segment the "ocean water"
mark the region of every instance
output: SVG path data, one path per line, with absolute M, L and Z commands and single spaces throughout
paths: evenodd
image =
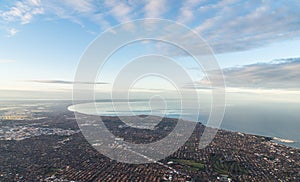
M 266 136 L 274 137 L 296 141 L 293 143 L 283 143 L 283 144 L 294 147 L 300 148 L 300 104 L 296 103 L 266 103 L 255 105 L 256 104 L 243 105 L 239 105 L 226 108 L 225 116 L 222 123 L 221 128 L 248 133 Z
M 296 103 L 274 103 L 252 103 L 232 105 L 227 106 L 220 128 L 235 131 L 265 136 L 281 138 L 294 141 L 294 143 L 282 143 L 282 144 L 298 148 L 300 148 L 300 104 Z M 165 117 L 177 118 L 182 117 L 183 119 L 197 121 L 206 124 L 210 111 L 210 107 L 205 105 L 199 108 L 201 110 L 196 110 L 192 108 L 181 108 L 180 101 L 172 100 L 168 101 L 167 104 L 157 103 L 149 103 L 148 101 L 141 100 L 135 101 L 126 102 L 120 101 L 112 103 L 111 101 L 101 101 L 94 103 L 88 103 L 69 106 L 69 110 L 86 114 L 111 116 L 122 115 L 126 116 L 135 115 L 155 115 Z

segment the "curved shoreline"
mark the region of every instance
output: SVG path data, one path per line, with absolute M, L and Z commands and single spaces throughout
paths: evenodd
M 279 138 L 277 137 L 273 137 L 272 139 L 276 141 L 282 142 L 283 143 L 287 143 L 291 144 L 292 143 L 296 143 L 296 141 L 292 140 Z
M 298 148 L 300 147 L 293 145 L 290 144 L 294 144 L 298 142 L 297 141 L 289 139 L 280 138 L 275 136 L 269 136 L 262 134 L 247 132 L 242 131 L 238 131 L 234 129 L 224 128 L 218 128 L 221 129 L 230 131 L 235 132 L 246 134 L 254 135 L 264 137 L 269 139 L 269 140 L 279 144 L 281 144 L 289 147 Z M 69 105 L 68 107 L 67 105 L 67 110 L 73 112 L 77 112 L 83 114 L 89 114 L 87 113 L 80 112 L 75 109 L 73 109 L 70 107 L 75 105 Z M 113 116 L 111 117 L 115 116 L 110 114 L 108 115 L 104 115 L 107 116 Z M 197 121 L 204 125 L 206 125 L 205 124 L 199 121 Z M 176 118 L 174 117 L 168 117 L 171 118 Z

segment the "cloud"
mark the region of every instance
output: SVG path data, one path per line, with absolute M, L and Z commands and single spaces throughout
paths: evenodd
M 130 13 L 133 12 L 133 11 L 129 5 L 122 1 L 112 0 L 105 0 L 105 4 L 109 9 L 109 13 L 119 22 L 124 22 L 129 21 L 131 20 Z
M 70 0 L 63 1 L 59 0 L 54 0 L 50 1 L 46 0 L 42 0 L 42 4 L 49 17 L 53 19 L 65 19 L 80 25 L 84 28 L 86 28 L 85 22 L 87 22 L 88 21 L 100 26 L 102 30 L 103 30 L 110 27 L 111 26 L 110 22 L 106 19 L 107 14 L 106 16 L 107 11 L 102 0 L 101 2 L 93 0 L 74 0 L 76 1 Z M 88 30 L 89 32 L 92 30 Z
M 0 63 L 12 63 L 17 61 L 14 60 L 4 59 L 0 59 Z
M 51 91 L 37 90 L 39 91 L 33 90 L 2 90 L 1 88 L 0 93 L 0 99 L 3 100 L 32 100 L 36 99 L 41 100 L 52 100 L 50 99 L 57 100 L 72 100 L 72 95 L 71 91 Z
M 145 7 L 144 6 L 145 14 L 145 18 L 162 18 L 163 14 L 167 11 L 167 6 L 168 8 L 167 1 L 165 0 L 146 0 Z
M 180 9 L 179 14 L 178 21 L 185 23 L 191 27 L 193 31 L 199 34 L 205 40 L 215 53 L 221 53 L 236 52 L 254 49 L 268 45 L 273 43 L 300 37 L 300 23 L 299 19 L 300 15 L 300 3 L 296 1 L 284 1 L 280 0 L 276 1 L 265 0 L 253 1 L 231 0 L 224 0 L 216 1 L 204 4 L 201 0 L 200 2 L 190 0 L 192 1 L 185 1 Z M 200 44 L 194 41 L 193 37 L 191 32 L 184 32 L 177 36 L 176 29 L 173 29 L 173 34 L 183 46 L 190 49 L 194 53 L 200 54 L 202 49 Z M 166 49 L 168 54 L 178 54 L 178 52 Z
M 293 59 L 287 59 L 274 61 L 270 63 L 260 63 L 244 66 L 239 68 L 231 69 L 224 69 L 224 73 L 227 85 L 227 86 L 232 87 L 247 87 L 257 88 L 280 89 L 300 89 L 300 58 L 295 58 Z
M 76 84 L 74 83 L 79 84 L 108 84 L 110 83 L 102 82 L 75 82 L 71 81 L 59 80 L 29 80 L 25 82 L 29 82 L 40 83 L 55 84 Z
M 189 23 L 196 18 L 195 13 L 196 9 L 202 1 L 203 0 L 186 0 L 188 1 L 183 1 L 183 4 L 181 8 L 179 13 L 178 20 L 181 23 Z
M 85 24 L 87 21 L 95 24 L 100 25 L 101 30 L 104 30 L 118 23 L 123 23 L 131 20 L 135 18 L 140 18 L 138 15 L 140 11 L 140 7 L 143 1 L 130 0 L 132 1 L 103 0 L 105 1 L 87 0 L 78 0 L 74 1 L 70 0 L 65 1 L 55 0 L 50 1 L 44 0 L 42 2 L 44 8 L 48 13 L 56 16 L 60 18 L 67 19 L 71 21 L 81 25 L 82 27 L 86 28 Z
M 15 35 L 20 31 L 14 28 L 11 28 L 7 30 L 8 34 L 8 35 L 6 36 L 11 37 Z
M 140 92 L 159 92 L 157 93 L 162 92 L 167 92 L 165 91 L 172 92 L 176 92 L 176 90 L 172 89 L 174 90 L 170 89 L 156 88 L 133 88 L 129 91 Z
M 135 19 L 148 18 L 165 18 L 178 21 L 187 25 L 202 36 L 213 49 L 217 53 L 221 53 L 234 52 L 248 50 L 268 45 L 272 43 L 281 41 L 297 37 L 300 37 L 300 23 L 299 19 L 300 15 L 300 3 L 296 0 L 279 0 L 275 1 L 271 0 L 243 1 L 245 0 L 218 0 L 214 1 L 200 0 L 174 1 L 173 5 L 170 1 L 162 0 L 130 0 L 126 1 L 108 0 L 103 1 L 93 0 L 67 0 L 63 1 L 59 0 L 23 0 L 15 2 L 12 6 L 5 10 L 1 6 L 0 15 L 0 21 L 7 23 L 15 23 L 26 24 L 31 22 L 35 16 L 43 14 L 44 19 L 58 18 L 69 20 L 78 24 L 85 28 L 87 24 L 91 22 L 100 26 L 102 31 L 114 25 Z M 185 45 L 190 46 L 195 50 L 199 50 L 199 45 L 188 38 L 188 33 L 177 38 Z M 11 29 L 10 35 L 14 35 L 17 29 Z
M 235 3 L 239 2 L 239 0 L 220 0 L 218 1 L 214 2 L 216 3 L 201 5 L 203 6 L 199 7 L 199 11 L 202 13 L 206 13 L 205 12 L 214 10 L 219 9 L 225 7 L 226 7 Z
M 210 86 L 211 85 L 203 82 L 206 80 L 200 80 L 202 81 L 198 82 L 187 83 L 180 88 L 186 89 L 190 89 L 194 90 L 192 89 L 201 90 L 210 90 L 214 89 Z
M 41 6 L 41 4 L 39 0 L 25 0 L 23 1 L 17 1 L 14 6 L 13 6 L 9 9 L 6 11 L 1 11 L 0 14 L 0 18 L 5 21 L 8 22 L 20 22 L 21 24 L 25 24 L 30 23 L 34 16 L 37 15 L 42 14 L 44 13 L 44 9 Z
M 75 11 L 81 13 L 87 13 L 94 12 L 96 9 L 95 4 L 94 6 L 93 1 L 89 0 L 65 0 L 64 3 L 69 6 Z
M 271 89 L 296 90 L 300 90 L 300 58 L 292 58 L 290 59 L 285 59 L 277 60 L 267 63 L 258 63 L 244 66 L 240 67 L 230 68 L 223 69 L 223 73 L 225 78 L 226 83 L 226 87 L 232 88 L 255 89 Z M 196 87 L 202 87 L 204 88 L 210 86 L 211 84 L 208 79 L 203 79 L 196 83 Z
M 200 25 L 193 29 L 204 37 L 217 53 L 241 51 L 259 47 L 278 41 L 300 36 L 300 21 L 299 23 L 300 12 L 296 9 L 300 9 L 300 4 L 295 1 L 272 1 L 268 0 L 264 1 L 240 1 L 233 3 L 233 1 L 225 0 L 213 5 L 201 7 L 208 9 L 204 12 L 214 15 L 204 20 Z M 223 2 L 223 6 L 219 5 Z

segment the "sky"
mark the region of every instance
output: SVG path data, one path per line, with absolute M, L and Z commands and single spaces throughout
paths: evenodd
M 0 100 L 19 99 L 56 99 L 71 98 L 72 85 L 78 64 L 82 55 L 93 40 L 110 27 L 137 19 L 150 18 L 157 18 L 171 20 L 186 26 L 201 36 L 212 49 L 218 62 L 224 73 L 228 93 L 253 94 L 260 93 L 262 98 L 271 93 L 284 93 L 277 99 L 285 99 L 287 95 L 299 98 L 300 78 L 299 70 L 300 66 L 300 10 L 300 2 L 296 0 L 207 0 L 168 1 L 164 0 L 68 0 L 61 1 L 57 0 L 1 0 L 0 7 Z M 113 78 L 111 74 L 116 72 L 132 57 L 138 53 L 145 54 L 153 53 L 148 47 L 154 46 L 154 44 L 145 45 L 141 43 L 126 47 L 112 58 L 112 63 L 107 66 L 107 71 L 97 85 L 101 91 L 110 86 Z M 177 62 L 190 71 L 197 84 L 205 85 L 205 79 L 201 78 L 201 73 L 196 73 L 192 71 L 190 60 L 181 55 L 176 58 Z M 197 50 L 197 45 L 190 44 Z

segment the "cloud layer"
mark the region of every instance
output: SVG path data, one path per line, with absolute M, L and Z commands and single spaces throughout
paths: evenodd
M 300 58 L 294 58 L 292 59 L 286 59 L 274 61 L 270 63 L 260 63 L 244 66 L 239 68 L 229 69 L 224 69 L 224 74 L 226 81 L 226 85 L 229 87 L 257 88 L 270 89 L 300 89 Z
M 29 81 L 25 81 L 28 82 L 40 83 L 55 84 L 76 84 L 74 83 L 79 84 L 94 84 L 98 85 L 99 83 L 99 85 L 104 84 L 108 84 L 110 83 L 102 82 L 75 82 L 71 81 L 59 80 L 31 80 Z
M 0 11 L 0 15 L 1 19 L 7 22 L 20 22 L 21 24 L 25 24 L 30 23 L 34 16 L 39 15 L 44 13 L 44 10 L 40 1 L 38 0 L 25 0 L 23 1 L 17 1 L 14 6 L 11 7 L 4 11 Z
M 165 18 L 180 22 L 187 25 L 202 36 L 211 45 L 215 52 L 220 53 L 247 50 L 255 48 L 276 42 L 300 36 L 300 3 L 296 0 L 279 0 L 275 1 L 271 0 L 259 0 L 255 1 L 249 0 L 224 0 L 208 1 L 202 0 L 172 1 L 158 0 L 160 1 L 148 0 L 132 0 L 126 1 L 106 0 L 102 1 L 96 0 L 67 0 L 63 1 L 57 0 L 50 1 L 46 0 L 22 0 L 12 4 L 7 8 L 0 8 L 0 21 L 7 23 L 15 23 L 26 24 L 31 22 L 36 16 L 43 17 L 42 20 L 53 18 L 66 19 L 79 24 L 83 27 L 88 23 L 93 23 L 99 26 L 103 30 L 111 26 L 131 20 L 145 18 Z M 8 32 L 11 36 L 16 34 L 18 30 L 10 28 Z M 181 39 L 186 39 L 185 34 Z M 197 45 L 193 45 L 196 50 Z
M 17 61 L 14 60 L 10 60 L 4 59 L 0 59 L 0 63 L 12 63 Z
M 267 63 L 259 63 L 247 65 L 240 67 L 227 68 L 222 70 L 225 81 L 226 87 L 227 92 L 243 93 L 247 92 L 252 93 L 276 93 L 274 92 L 283 93 L 287 92 L 292 93 L 300 93 L 300 58 L 291 58 L 289 59 L 283 59 L 275 60 L 271 62 Z M 182 87 L 188 89 L 192 89 L 203 90 L 201 91 L 216 89 L 211 86 L 211 82 L 208 78 L 204 78 L 200 80 L 192 83 L 187 83 Z M 211 75 L 213 75 L 214 71 L 211 71 Z M 214 81 L 218 82 L 218 79 Z

